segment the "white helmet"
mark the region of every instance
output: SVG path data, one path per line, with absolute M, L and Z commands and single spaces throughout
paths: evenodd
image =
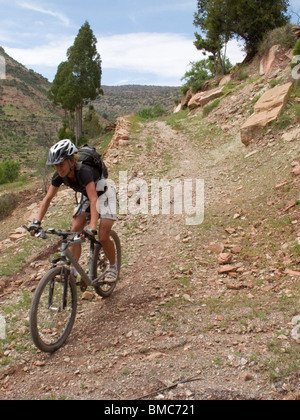
M 61 163 L 78 152 L 78 150 L 74 144 L 68 139 L 64 139 L 66 140 L 62 140 L 56 144 L 50 149 L 47 162 L 46 164 L 49 165 L 57 165 Z

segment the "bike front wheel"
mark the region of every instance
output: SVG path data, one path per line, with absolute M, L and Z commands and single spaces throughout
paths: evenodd
M 66 341 L 73 327 L 76 315 L 77 307 L 77 292 L 75 280 L 70 276 L 70 272 L 64 267 L 57 267 L 50 270 L 43 278 L 40 282 L 37 288 L 32 302 L 30 316 L 30 330 L 32 339 L 37 348 L 44 352 L 52 353 L 58 350 Z

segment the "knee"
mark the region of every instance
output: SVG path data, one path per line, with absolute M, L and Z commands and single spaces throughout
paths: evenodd
M 110 238 L 110 233 L 105 231 L 100 231 L 99 234 L 99 240 L 102 245 L 104 245 L 109 242 Z
M 78 218 L 73 218 L 71 230 L 71 232 L 81 232 L 84 228 L 85 223 L 80 219 Z

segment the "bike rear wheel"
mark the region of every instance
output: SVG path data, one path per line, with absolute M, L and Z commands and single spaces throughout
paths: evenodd
M 118 274 L 116 282 L 110 284 L 105 282 L 105 276 L 99 283 L 95 288 L 96 293 L 103 298 L 107 298 L 111 296 L 116 287 L 119 278 L 121 267 L 121 245 L 120 240 L 116 232 L 112 230 L 110 234 L 110 238 L 114 244 L 116 256 L 116 262 Z M 101 245 L 97 244 L 95 248 L 95 252 L 93 270 L 94 278 L 98 277 L 109 268 L 110 263 L 105 254 Z
M 37 288 L 32 302 L 30 316 L 30 330 L 32 339 L 37 348 L 44 352 L 52 353 L 58 350 L 66 341 L 73 327 L 76 315 L 77 307 L 77 292 L 75 280 L 70 275 L 69 271 L 64 267 L 57 267 L 50 270 L 43 278 L 40 282 Z

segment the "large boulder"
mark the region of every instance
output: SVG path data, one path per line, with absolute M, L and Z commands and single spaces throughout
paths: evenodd
M 292 31 L 297 38 L 300 38 L 300 26 L 294 26 L 292 29 Z
M 202 107 L 214 99 L 219 97 L 222 95 L 223 91 L 223 87 L 218 87 L 218 88 L 203 92 L 200 92 L 193 96 L 190 101 L 189 100 L 188 106 L 191 110 L 198 107 Z
M 276 87 L 266 92 L 260 99 L 256 104 L 254 108 L 255 112 L 244 124 L 241 129 L 241 141 L 247 146 L 255 137 L 260 130 L 265 127 L 270 123 L 278 119 L 286 103 L 290 89 L 291 90 L 292 82 Z
M 193 89 L 189 89 L 185 95 L 183 97 L 181 103 L 182 106 L 184 107 L 188 106 L 189 101 L 191 100 L 193 95 L 192 90 Z
M 277 54 L 281 51 L 281 49 L 280 45 L 276 45 L 272 46 L 267 55 L 263 57 L 260 63 L 260 73 L 261 75 L 266 74 L 268 74 L 271 70 L 273 66 L 276 61 Z

